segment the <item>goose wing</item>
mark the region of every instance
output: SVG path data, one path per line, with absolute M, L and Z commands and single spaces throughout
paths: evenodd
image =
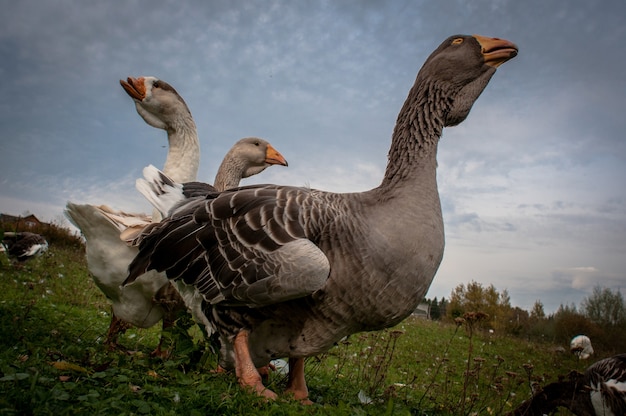
M 190 199 L 183 205 L 178 207 L 171 217 L 149 227 L 137 240 L 141 251 L 130 266 L 128 284 L 147 270 L 166 271 L 168 278 L 183 281 L 187 284 L 194 285 L 208 302 L 235 305 L 261 306 L 281 302 L 311 294 L 323 286 L 330 272 L 328 257 L 314 244 L 316 239 L 312 220 L 315 216 L 315 191 L 305 188 L 269 186 L 253 186 Z

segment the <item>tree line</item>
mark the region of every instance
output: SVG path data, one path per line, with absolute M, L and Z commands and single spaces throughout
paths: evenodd
M 561 304 L 555 313 L 546 315 L 542 302 L 538 299 L 529 311 L 511 305 L 510 298 L 507 290 L 498 291 L 493 284 L 486 286 L 474 281 L 467 284 L 461 284 L 453 289 L 449 298 L 433 299 L 425 299 L 425 303 L 430 305 L 430 319 L 452 322 L 467 313 L 480 312 L 488 316 L 481 321 L 479 329 L 497 334 L 520 337 L 537 342 L 547 342 L 563 345 L 569 345 L 569 341 L 574 335 L 585 334 L 591 338 L 594 348 L 607 354 L 624 352 L 626 345 L 626 304 L 620 291 L 596 286 L 590 295 L 584 299 L 578 307 L 574 304 Z

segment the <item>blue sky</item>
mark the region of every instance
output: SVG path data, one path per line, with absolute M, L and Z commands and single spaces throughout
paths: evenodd
M 423 61 L 449 35 L 463 33 L 507 38 L 519 45 L 520 55 L 500 68 L 463 125 L 445 130 L 439 149 L 438 179 L 446 228 L 446 254 L 428 296 L 448 297 L 455 286 L 473 280 L 508 291 L 513 305 L 528 309 L 539 299 L 551 313 L 561 304 L 578 304 L 598 285 L 616 290 L 626 288 L 626 118 L 624 114 L 626 42 L 626 3 L 617 0 L 593 4 L 587 1 L 450 1 L 216 1 L 44 2 L 27 0 L 4 3 L 0 22 L 0 212 L 19 215 L 28 211 L 45 220 L 67 223 L 62 214 L 66 202 L 106 204 L 122 210 L 149 212 L 150 208 L 134 189 L 134 181 L 147 163 L 162 166 L 166 153 L 166 132 L 149 127 L 136 113 L 132 102 L 118 83 L 129 76 L 154 75 L 172 84 L 185 99 L 197 123 L 202 152 L 199 178 L 210 182 L 226 150 L 240 137 L 257 136 L 267 139 L 289 160 L 289 168 L 274 167 L 244 182 L 304 185 L 334 191 L 361 191 L 377 186 L 382 178 L 395 119 Z

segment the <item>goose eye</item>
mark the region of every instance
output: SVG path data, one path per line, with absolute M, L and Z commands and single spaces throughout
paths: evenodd
M 158 81 L 156 81 L 153 83 L 153 87 L 158 88 L 160 87 L 160 85 Z
M 254 142 L 254 145 L 258 147 L 259 145 L 260 147 L 260 143 L 258 142 Z
M 463 43 L 464 39 L 462 38 L 455 38 L 452 42 L 453 45 L 457 45 Z

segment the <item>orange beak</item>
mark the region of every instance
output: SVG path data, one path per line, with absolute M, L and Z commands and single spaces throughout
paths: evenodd
M 516 56 L 518 52 L 518 47 L 513 43 L 507 40 L 496 38 L 490 38 L 477 35 L 473 35 L 477 40 L 481 46 L 481 51 L 486 64 L 497 68 L 502 64 Z
M 146 97 L 146 91 L 144 81 L 144 77 L 135 78 L 131 77 L 127 77 L 127 81 L 119 80 L 121 85 L 130 97 L 136 100 L 141 101 Z
M 273 147 L 269 144 L 267 146 L 265 162 L 271 165 L 279 165 L 288 166 L 288 164 L 285 158 Z

